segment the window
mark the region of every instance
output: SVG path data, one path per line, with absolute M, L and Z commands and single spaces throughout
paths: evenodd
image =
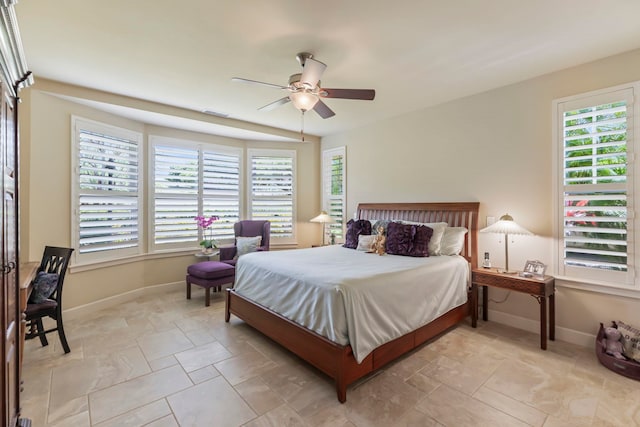
M 336 237 L 336 241 L 342 241 L 345 218 L 346 202 L 345 192 L 346 190 L 346 153 L 345 146 L 333 149 L 325 150 L 322 157 L 322 203 L 323 209 L 334 219 L 335 223 L 329 225 L 329 233 L 333 233 Z
M 634 153 L 636 143 L 633 132 L 634 112 L 634 87 L 630 86 L 570 98 L 555 102 L 557 112 L 558 182 L 558 274 L 564 277 L 616 288 L 639 289 L 634 283 L 634 245 L 637 240 L 634 234 L 634 205 L 633 194 L 635 170 Z
M 138 254 L 141 250 L 140 246 L 141 226 L 140 158 L 141 134 L 72 116 L 73 141 L 72 218 L 72 243 L 75 250 L 74 256 L 77 263 L 118 258 Z
M 285 150 L 267 150 L 249 149 L 248 153 L 249 161 L 249 174 L 248 181 L 250 186 L 249 199 L 249 213 L 251 219 L 262 220 L 269 220 L 271 224 L 271 243 L 295 243 L 295 151 Z
M 153 177 L 152 203 L 153 219 L 153 237 L 151 245 L 153 251 L 170 249 L 195 247 L 203 237 L 193 218 L 198 215 L 209 216 L 215 215 L 221 218 L 213 224 L 213 237 L 219 241 L 230 240 L 234 237 L 233 224 L 240 218 L 240 150 L 227 147 L 208 146 L 191 142 L 153 136 L 151 140 L 151 173 Z

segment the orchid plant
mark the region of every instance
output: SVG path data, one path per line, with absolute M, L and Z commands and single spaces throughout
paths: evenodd
M 213 237 L 213 231 L 210 227 L 215 221 L 219 220 L 219 216 L 212 216 L 208 217 L 200 216 L 196 216 L 194 219 L 199 227 L 201 227 L 203 231 L 203 236 L 204 240 L 199 243 L 205 249 L 217 248 L 217 241 Z

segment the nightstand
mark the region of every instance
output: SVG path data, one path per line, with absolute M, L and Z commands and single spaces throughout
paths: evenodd
M 472 327 L 477 327 L 478 311 L 478 286 L 483 286 L 483 320 L 488 321 L 488 287 L 495 287 L 517 292 L 527 293 L 534 297 L 538 302 L 540 307 L 540 324 L 541 348 L 546 351 L 547 345 L 547 297 L 549 300 L 549 308 L 548 312 L 549 326 L 549 340 L 555 340 L 555 280 L 552 276 L 536 277 L 521 277 L 517 273 L 513 274 L 499 273 L 497 269 L 490 269 L 478 268 L 472 270 Z

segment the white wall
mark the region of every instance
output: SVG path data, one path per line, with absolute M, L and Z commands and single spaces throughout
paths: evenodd
M 20 179 L 21 261 L 39 261 L 45 245 L 71 247 L 71 116 L 75 115 L 144 133 L 144 142 L 152 134 L 239 147 L 246 149 L 256 147 L 295 150 L 297 163 L 297 242 L 299 247 L 308 247 L 321 241 L 321 231 L 317 224 L 307 222 L 320 210 L 320 149 L 317 143 L 306 144 L 278 142 L 246 141 L 149 125 L 109 114 L 50 94 L 40 89 L 36 78 L 36 84 L 20 93 L 23 100 L 20 123 L 21 139 Z M 65 280 L 64 308 L 69 309 L 120 297 L 164 284 L 183 284 L 187 266 L 197 261 L 193 253 L 180 254 L 157 257 L 146 256 L 128 263 L 82 271 L 72 267 Z M 64 96 L 65 85 L 55 85 Z
M 640 80 L 640 49 L 588 64 L 554 73 L 373 124 L 364 128 L 323 138 L 322 149 L 345 145 L 347 152 L 347 205 L 350 216 L 361 202 L 481 201 L 480 226 L 484 228 L 486 216 L 498 217 L 507 212 L 521 225 L 535 233 L 536 237 L 516 236 L 510 247 L 510 267 L 521 269 L 527 259 L 538 259 L 550 266 L 552 262 L 552 222 L 554 215 L 552 208 L 552 99 Z M 617 319 L 640 325 L 640 300 L 572 289 L 557 285 L 557 338 L 590 345 L 599 325 Z M 490 303 L 490 318 L 527 329 L 538 331 L 538 304 L 531 296 L 513 293 L 506 302 L 500 304 Z M 504 245 L 497 235 L 480 234 L 479 253 L 489 250 L 494 266 L 504 266 Z M 489 295 L 499 301 L 505 295 L 499 289 Z

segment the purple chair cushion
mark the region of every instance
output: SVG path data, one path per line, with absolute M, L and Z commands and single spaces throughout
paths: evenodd
M 418 257 L 429 257 L 428 246 L 430 239 L 433 234 L 433 229 L 428 226 L 404 224 L 396 222 L 390 222 L 387 228 L 387 233 L 385 249 L 388 254 L 400 255 Z
M 347 223 L 347 229 L 345 237 L 345 241 L 343 247 L 347 248 L 356 249 L 358 245 L 359 235 L 371 235 L 371 223 L 367 220 L 356 220 L 350 219 Z
M 214 261 L 206 261 L 190 265 L 187 270 L 188 274 L 192 276 L 204 279 L 214 279 L 226 277 L 235 274 L 235 270 L 234 266 L 222 262 Z

